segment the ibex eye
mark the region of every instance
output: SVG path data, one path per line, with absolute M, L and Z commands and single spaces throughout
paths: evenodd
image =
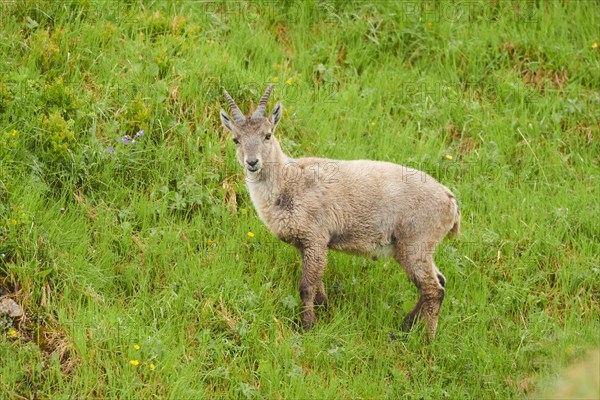
M 233 141 L 237 146 L 240 142 L 238 138 L 233 138 Z
M 271 134 L 269 133 L 265 135 L 265 140 L 269 140 L 271 138 Z

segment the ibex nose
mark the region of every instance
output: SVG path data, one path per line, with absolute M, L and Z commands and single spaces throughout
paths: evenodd
M 246 161 L 249 166 L 251 167 L 255 167 L 257 165 L 258 161 L 258 159 L 253 159 L 255 160 L 248 160 Z

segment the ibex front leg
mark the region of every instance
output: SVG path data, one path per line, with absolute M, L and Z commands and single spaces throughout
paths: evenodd
M 316 317 L 314 308 L 315 302 L 315 296 L 319 302 L 324 302 L 325 294 L 322 279 L 326 263 L 327 253 L 327 247 L 310 246 L 302 249 L 302 274 L 299 287 L 303 310 L 302 311 L 302 323 L 304 330 L 309 330 L 316 321 Z

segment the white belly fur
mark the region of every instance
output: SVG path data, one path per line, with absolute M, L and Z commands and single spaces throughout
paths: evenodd
M 352 255 L 366 257 L 374 259 L 393 257 L 394 255 L 394 248 L 392 244 L 388 244 L 386 245 L 378 246 L 372 249 L 366 251 L 364 250 L 340 249 L 332 248 L 333 250 Z

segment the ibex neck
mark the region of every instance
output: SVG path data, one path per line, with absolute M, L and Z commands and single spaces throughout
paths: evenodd
M 265 160 L 263 167 L 256 176 L 246 175 L 246 182 L 251 199 L 258 214 L 261 219 L 272 232 L 277 232 L 278 230 L 272 209 L 281 192 L 285 190 L 285 186 L 290 184 L 286 179 L 285 173 L 287 168 L 293 163 L 293 159 L 289 158 L 281 149 L 277 142 L 274 151 L 269 160 Z

